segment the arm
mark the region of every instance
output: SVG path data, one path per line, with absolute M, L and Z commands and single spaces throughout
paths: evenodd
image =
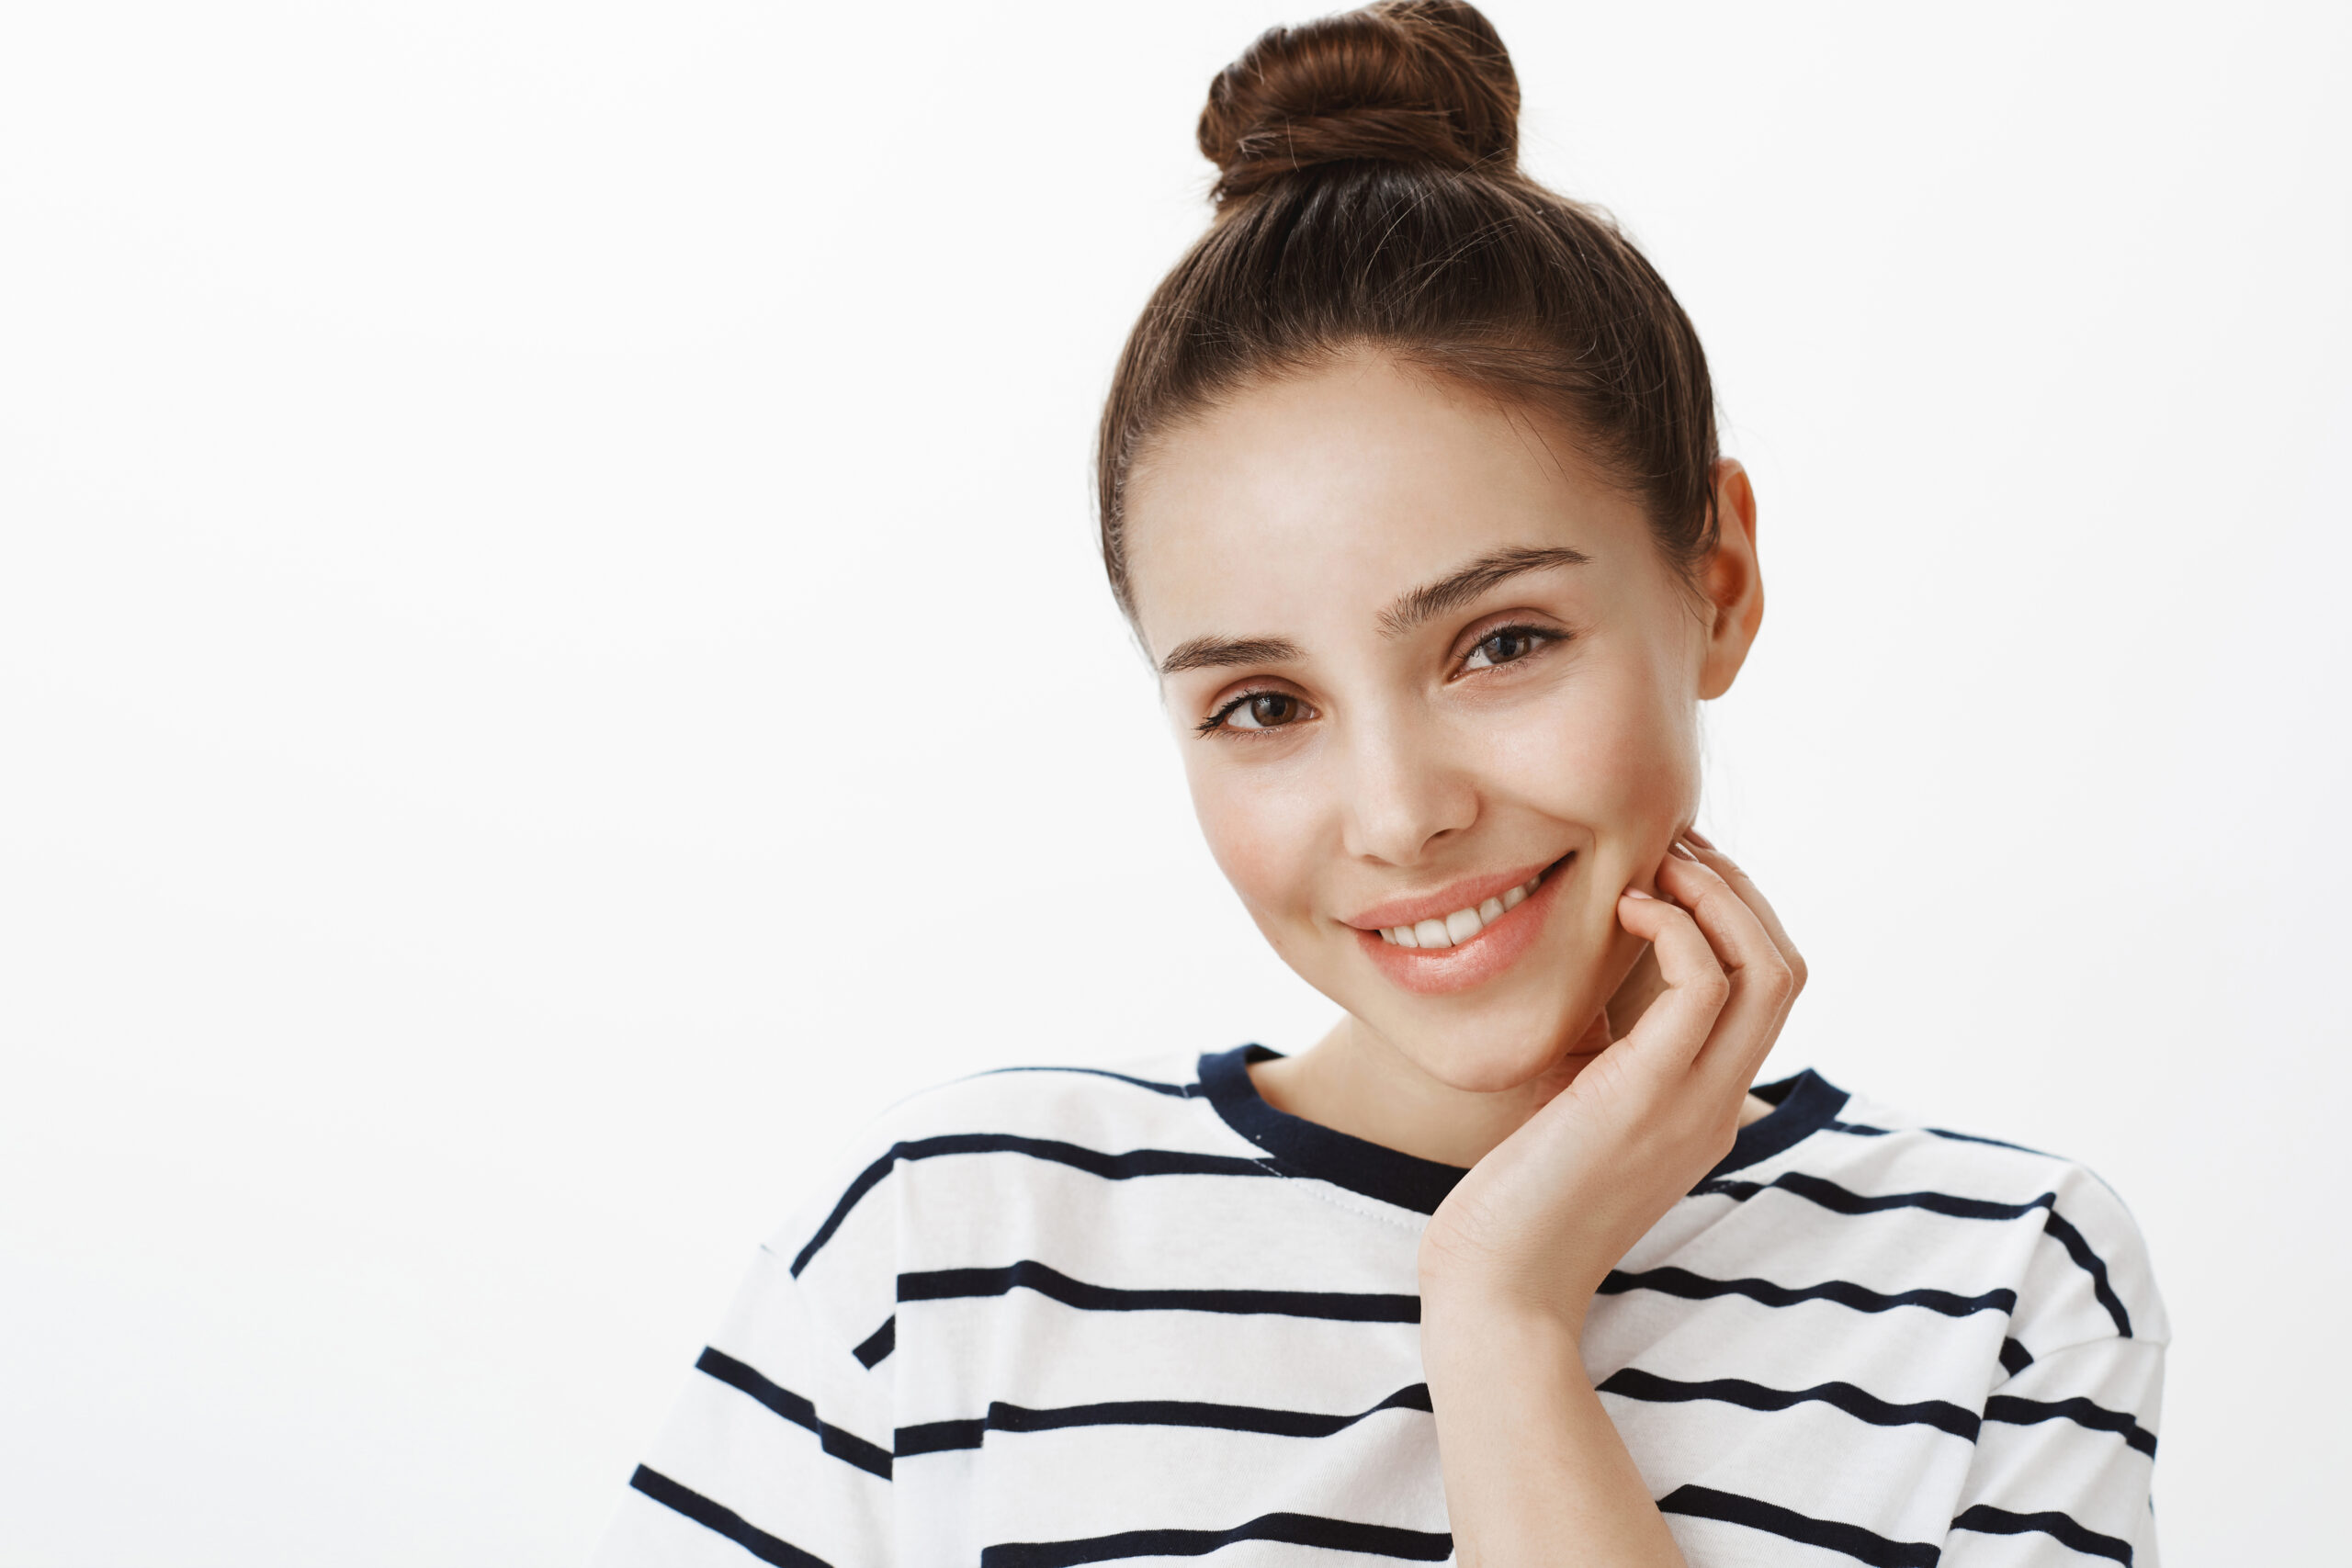
M 1620 901 L 1620 923 L 1650 943 L 1665 987 L 1625 1038 L 1608 1044 L 1561 1093 L 1471 1170 L 1433 1218 L 1422 1242 L 1423 1349 L 1458 1560 L 1466 1568 L 1576 1564 L 1604 1568 L 1681 1568 L 1684 1562 L 1636 1467 L 1587 1378 L 1577 1347 L 1587 1309 L 1608 1269 L 1732 1147 L 1745 1096 L 1803 982 L 1803 964 L 1754 886 L 1724 857 L 1702 843 L 1678 847 L 1657 870 L 1658 897 L 1629 890 Z
M 1585 1373 L 1575 1323 L 1488 1310 L 1466 1302 L 1457 1309 L 1425 1320 L 1426 1360 L 1457 1562 L 1464 1568 L 1558 1562 L 1682 1568 L 1683 1560 L 1635 1465 Z

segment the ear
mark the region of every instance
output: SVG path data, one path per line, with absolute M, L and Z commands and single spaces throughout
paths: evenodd
M 1756 503 L 1752 486 L 1741 463 L 1725 457 L 1714 465 L 1713 479 L 1718 538 L 1715 547 L 1698 568 L 1698 581 L 1709 615 L 1697 694 L 1703 700 L 1720 696 L 1731 687 L 1760 627 L 1765 602 L 1756 544 Z

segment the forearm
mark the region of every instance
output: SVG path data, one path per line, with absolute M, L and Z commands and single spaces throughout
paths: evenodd
M 1550 1318 L 1425 1300 L 1424 1352 L 1457 1562 L 1464 1568 L 1685 1568 L 1685 1563 L 1631 1456 L 1584 1372 L 1575 1324 Z

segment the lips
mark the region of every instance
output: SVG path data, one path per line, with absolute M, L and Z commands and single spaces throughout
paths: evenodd
M 1465 942 L 1532 895 L 1541 886 L 1542 872 L 1530 880 L 1506 889 L 1500 897 L 1489 897 L 1475 906 L 1465 906 L 1443 916 L 1428 918 L 1415 923 L 1379 928 L 1384 942 L 1409 949 L 1440 949 Z
M 1465 878 L 1426 893 L 1394 899 L 1363 909 L 1345 919 L 1344 923 L 1365 931 L 1415 925 L 1425 919 L 1443 920 L 1449 914 L 1465 908 L 1474 909 L 1489 898 L 1500 898 L 1513 887 L 1527 886 L 1566 865 L 1572 854 L 1555 862 L 1530 863 Z
M 1351 919 L 1361 949 L 1384 976 L 1405 990 L 1427 996 L 1459 991 L 1479 985 L 1505 971 L 1538 940 L 1560 884 L 1569 879 L 1577 857 L 1572 853 L 1548 865 L 1464 881 L 1432 894 L 1375 907 Z

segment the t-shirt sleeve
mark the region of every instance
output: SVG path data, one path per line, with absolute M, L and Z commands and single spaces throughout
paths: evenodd
M 874 1292 L 876 1318 L 887 1318 L 893 1281 L 885 1258 L 861 1268 L 857 1253 L 886 1242 L 871 1231 L 833 1249 L 825 1269 L 808 1270 L 807 1256 L 786 1250 L 808 1230 L 796 1225 L 762 1249 L 718 1329 L 698 1358 L 664 1428 L 634 1474 L 592 1568 L 744 1568 L 756 1562 L 798 1568 L 881 1568 L 894 1561 L 891 1480 L 893 1430 L 892 1367 L 886 1348 L 844 1333 Z M 867 1208 L 878 1218 L 888 1211 L 887 1194 L 879 1193 Z
M 2165 1347 L 2143 1340 L 2108 1338 L 2045 1355 L 2004 1382 L 1987 1402 L 1973 1463 L 1941 1561 L 1945 1568 L 1992 1568 L 1997 1564 L 2080 1564 L 2102 1559 L 2140 1568 L 2158 1568 L 2151 1486 Z
M 2063 1185 L 2042 1247 L 2043 1271 L 2026 1282 L 2017 1331 L 2004 1351 L 2004 1371 L 1986 1398 L 1973 1458 L 1940 1559 L 1941 1568 L 2081 1568 L 2101 1562 L 2159 1568 L 2152 1492 L 2168 1325 L 2138 1230 L 2113 1192 L 2093 1179 Z

